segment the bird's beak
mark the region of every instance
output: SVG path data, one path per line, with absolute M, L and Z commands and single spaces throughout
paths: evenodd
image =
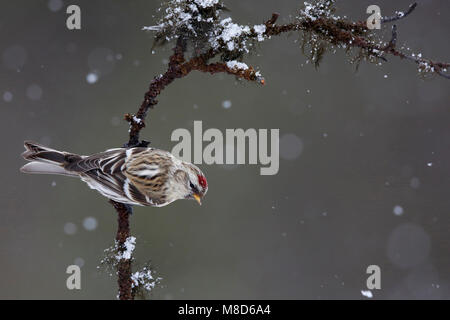
M 197 201 L 200 206 L 201 204 L 201 199 L 200 195 L 194 193 L 193 196 L 196 201 Z

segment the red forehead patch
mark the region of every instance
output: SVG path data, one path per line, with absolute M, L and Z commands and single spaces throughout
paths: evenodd
M 200 175 L 198 175 L 198 181 L 200 185 L 203 189 L 206 189 L 207 187 L 207 182 L 205 177 Z

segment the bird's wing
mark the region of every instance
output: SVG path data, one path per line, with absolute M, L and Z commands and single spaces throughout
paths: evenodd
M 68 163 L 65 167 L 67 170 L 76 172 L 80 173 L 98 169 L 102 171 L 111 173 L 120 171 L 121 166 L 123 165 L 126 159 L 126 149 L 120 148 L 116 149 L 111 149 L 101 153 L 95 154 L 90 156 L 86 156 L 79 160 Z
M 92 188 L 97 190 L 105 196 L 111 199 L 122 203 L 144 205 L 152 205 L 151 201 L 133 185 L 125 175 L 123 170 L 126 170 L 126 164 L 129 159 L 131 154 L 137 154 L 149 149 L 143 148 L 136 148 L 128 149 L 120 148 L 118 149 L 111 149 L 101 153 L 86 157 L 70 165 L 67 169 L 73 171 L 78 172 L 84 181 Z
M 95 189 L 108 198 L 116 201 L 122 203 L 137 205 L 150 205 L 145 196 L 134 187 L 124 175 L 124 174 L 120 172 L 113 174 L 106 173 L 99 169 L 95 169 L 86 172 L 80 175 L 84 181 L 88 183 L 91 188 Z

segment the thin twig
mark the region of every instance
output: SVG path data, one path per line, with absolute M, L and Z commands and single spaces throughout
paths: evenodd
M 397 27 L 398 26 L 394 25 L 392 27 L 392 36 L 390 42 L 389 40 L 388 48 L 395 48 L 397 40 L 397 35 L 398 37 L 397 31 Z
M 416 7 L 417 7 L 417 3 L 416 2 L 411 4 L 406 12 L 396 12 L 396 14 L 392 16 L 388 17 L 388 16 L 380 18 L 382 23 L 387 23 L 399 20 L 404 18 L 413 12 Z
M 396 49 L 395 46 L 398 37 L 397 26 L 394 25 L 392 31 L 392 37 L 389 43 L 384 46 L 371 41 L 367 37 L 368 29 L 365 23 L 359 22 L 350 22 L 343 20 L 338 20 L 322 17 L 314 20 L 307 18 L 301 20 L 296 23 L 291 23 L 283 25 L 278 25 L 266 24 L 265 36 L 272 36 L 293 31 L 303 31 L 312 32 L 322 37 L 324 40 L 334 44 L 339 44 L 351 47 L 361 48 L 367 51 L 372 57 L 386 61 L 386 58 L 381 54 L 396 56 L 416 63 L 426 71 L 434 73 L 445 78 L 449 79 L 450 75 L 444 72 L 450 67 L 450 63 L 438 62 L 425 58 L 420 55 L 411 55 Z M 415 2 L 404 15 L 397 20 L 411 13 L 416 8 Z M 396 21 L 391 17 L 386 22 Z

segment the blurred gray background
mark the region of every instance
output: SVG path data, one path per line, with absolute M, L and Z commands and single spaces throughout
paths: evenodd
M 192 128 L 193 120 L 203 120 L 203 128 L 280 128 L 280 170 L 277 176 L 259 176 L 259 166 L 200 165 L 209 180 L 209 191 L 201 208 L 192 201 L 180 201 L 163 208 L 136 208 L 131 220 L 133 235 L 137 237 L 136 266 L 149 260 L 162 280 L 150 299 L 365 299 L 360 290 L 366 290 L 366 267 L 373 264 L 381 266 L 382 290 L 372 290 L 375 299 L 450 298 L 450 209 L 450 82 L 442 78 L 420 79 L 414 64 L 391 57 L 382 67 L 363 63 L 357 73 L 342 52 L 327 55 L 317 72 L 300 52 L 297 33 L 268 40 L 245 62 L 260 69 L 268 84 L 264 86 L 237 81 L 231 76 L 194 73 L 166 88 L 141 135 L 155 147 L 171 150 L 175 143 L 169 140 L 174 128 Z M 35 176 L 19 174 L 24 139 L 31 139 L 58 149 L 87 154 L 122 145 L 127 139 L 128 124 L 121 120 L 124 113 L 136 111 L 152 78 L 165 70 L 171 47 L 151 52 L 152 37 L 139 29 L 156 23 L 158 1 L 46 1 L 0 1 L 0 102 L 2 147 L 0 199 L 0 298 L 116 299 L 116 279 L 97 269 L 105 249 L 113 243 L 117 225 L 115 212 L 107 200 L 78 180 L 56 176 Z M 412 16 L 399 22 L 399 44 L 407 43 L 414 52 L 442 60 L 450 60 L 450 3 L 446 0 L 422 0 Z M 261 24 L 274 12 L 280 12 L 280 22 L 285 22 L 300 8 L 302 1 L 247 0 L 226 2 L 236 23 Z M 408 8 L 410 0 L 338 1 L 339 14 L 355 19 L 366 19 L 365 9 L 371 4 L 378 4 L 385 15 Z M 82 11 L 82 31 L 67 31 L 65 8 L 70 4 L 78 4 Z M 66 290 L 66 267 L 75 263 L 82 266 L 82 290 Z

